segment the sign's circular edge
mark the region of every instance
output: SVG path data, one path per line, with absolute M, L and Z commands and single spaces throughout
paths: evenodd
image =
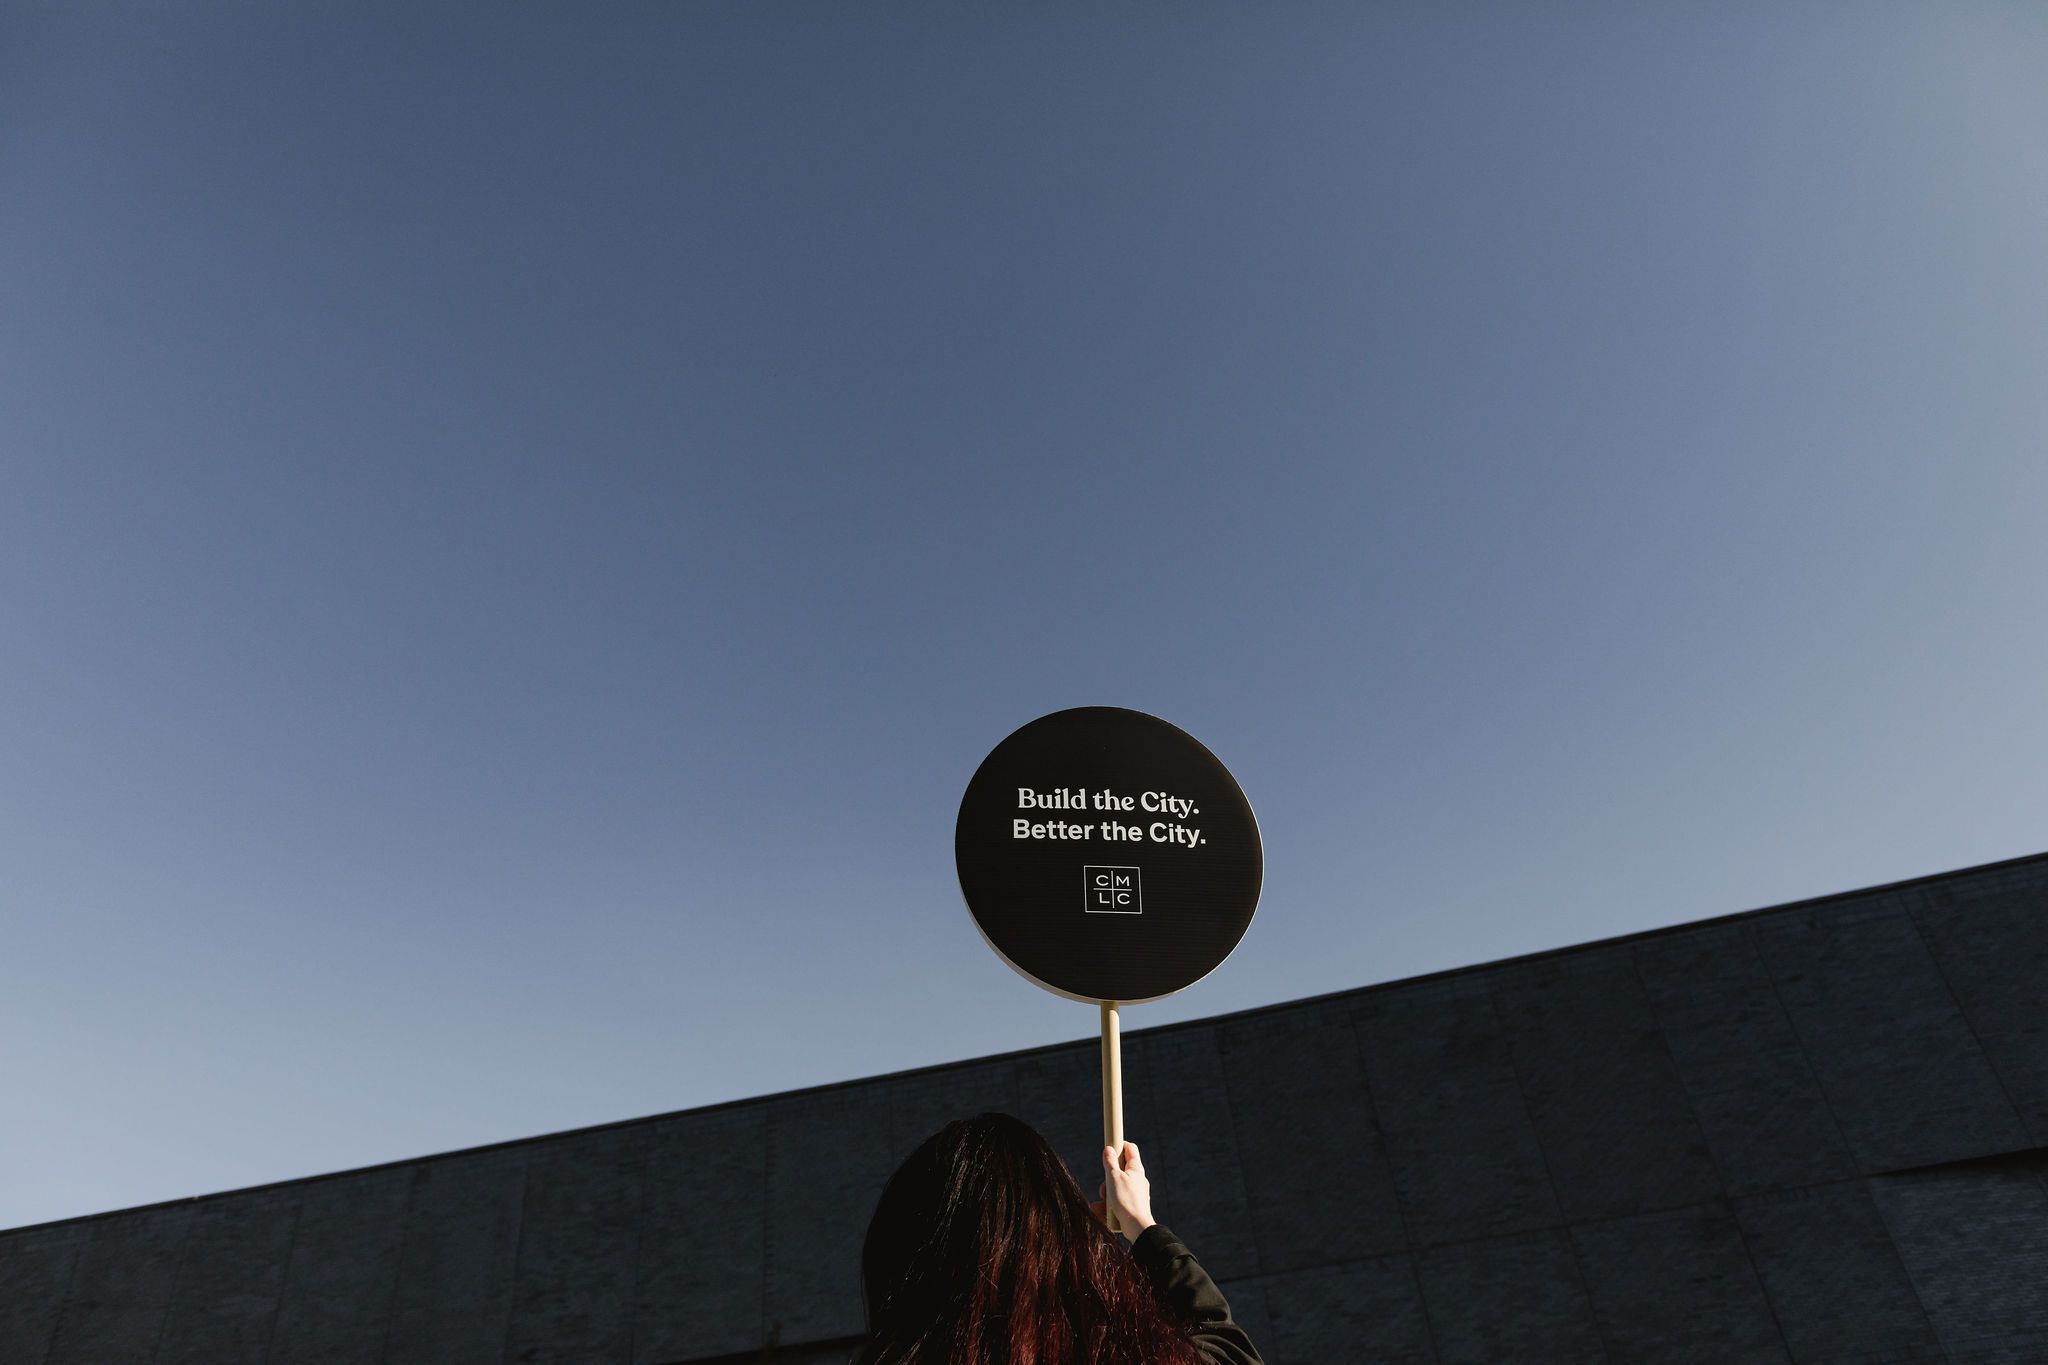
M 1256 811 L 1233 770 L 1199 738 L 1165 718 L 1129 707 L 1082 705 L 1046 713 L 1014 728 L 984 754 L 963 786 L 955 824 L 955 882 L 976 932 L 995 955 L 1016 974 L 1044 991 L 1081 1003 L 1146 1004 L 1170 998 L 1212 975 L 1236 952 L 1255 921 L 1263 895 L 1265 865 L 1263 835 Z M 1236 941 L 1217 963 L 1190 982 L 1172 991 L 1147 997 L 1110 1001 L 1066 991 L 1037 977 L 1016 963 L 990 938 L 976 914 L 961 874 L 959 855 L 960 828 L 965 815 L 967 797 L 981 771 L 998 750 L 1024 730 L 1045 721 L 1077 711 L 1115 711 L 1135 715 L 1172 729 L 1204 752 L 1231 781 L 1251 820 L 1259 877 L 1252 890 L 1250 913 Z

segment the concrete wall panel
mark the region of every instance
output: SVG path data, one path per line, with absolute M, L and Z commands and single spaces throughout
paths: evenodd
M 0 1361 L 19 1362 L 23 1365 L 41 1365 L 48 1353 L 79 1249 L 89 1240 L 91 1224 L 68 1224 L 50 1228 L 36 1228 L 0 1236 Z
M 2032 1340 L 2048 1347 L 2048 1160 L 2036 1159 L 1982 1164 L 1872 1179 L 1870 1188 L 1938 1336 L 1951 1355 Z M 2032 1359 L 2048 1360 L 2048 1351 Z
M 1557 1225 L 1560 1213 L 1505 1038 L 1483 981 L 1456 979 L 1368 997 L 1357 1006 L 1354 1021 L 1379 1123 L 1411 1239 L 1420 1246 Z
M 126 1362 L 149 1362 L 162 1332 L 185 1251 L 190 1208 L 180 1206 L 140 1211 L 133 1215 L 97 1221 L 79 1251 L 47 1357 L 48 1365 L 122 1365 Z
M 1815 1073 L 1758 951 L 1751 925 L 1741 924 L 1655 938 L 1636 947 L 1633 958 L 1727 1190 L 1740 1194 L 1842 1180 L 1857 1173 Z
M 1606 1361 L 1607 1357 L 1571 1244 L 1563 1233 L 1547 1230 L 1428 1248 L 1417 1254 L 1417 1267 L 1441 1365 L 1528 1365 L 1528 1361 Z
M 2042 1008 L 2048 984 L 2048 886 L 2039 878 L 2025 879 L 2008 874 L 1961 880 L 1952 885 L 1930 888 L 1914 900 L 1914 920 L 2008 1097 L 2013 1101 L 2034 1145 L 2048 1146 L 2048 1009 Z
M 256 1192 L 194 1206 L 174 1296 L 152 1365 L 261 1365 L 266 1360 L 282 1294 L 286 1264 L 299 1211 L 300 1190 L 290 1188 Z
M 1895 1351 L 1900 1359 L 1939 1361 L 1941 1350 L 1885 1226 L 1860 1180 L 1802 1190 L 1759 1195 L 1737 1201 L 1736 1214 L 1749 1252 L 1792 1358 L 1797 1362 L 1843 1361 Z
M 1133 1129 L 1154 1178 L 1155 1215 L 1181 1237 L 1219 1281 L 1251 1276 L 1262 1269 L 1251 1227 L 1246 1169 L 1233 1117 L 1218 1028 L 1179 1028 L 1156 1035 L 1135 1035 L 1126 1042 L 1126 1069 L 1143 1077 L 1147 1105 L 1142 1133 Z
M 1572 1246 L 1561 1231 L 1539 1231 L 1427 1249 L 1418 1255 L 1418 1270 L 1441 1365 L 1526 1365 L 1530 1362 L 1604 1364 L 1607 1360 Z
M 861 1245 L 882 1185 L 903 1159 L 892 1131 L 892 1098 L 884 1085 L 833 1090 L 772 1101 L 768 1105 L 767 1315 L 787 1342 L 809 1342 L 858 1335 L 866 1326 L 858 1292 Z
M 648 1127 L 637 1126 L 548 1141 L 535 1151 L 528 1169 L 505 1359 L 521 1365 L 566 1361 L 628 1365 L 632 1357 L 633 1309 L 638 1300 L 637 1267 Z
M 1732 1214 L 1723 1204 L 1583 1224 L 1571 1232 L 1602 1336 L 1614 1365 L 1786 1365 L 1790 1358 Z
M 399 1167 L 311 1182 L 303 1188 L 270 1355 L 273 1365 L 354 1365 L 381 1357 L 386 1340 L 408 1198 L 414 1171 Z
M 1825 914 L 1805 912 L 1772 917 L 1759 925 L 1758 943 L 1854 1154 L 1867 1173 L 1962 1159 L 2027 1146 L 2024 1130 L 1911 918 L 1882 896 L 1861 912 Z
M 1502 968 L 1486 976 L 1507 1033 L 1529 1111 L 1564 1213 L 1571 1219 L 1610 1217 L 1701 1202 L 1722 1195 L 1720 1178 L 1632 961 L 1624 951 L 1604 950 Z
M 759 1349 L 767 1327 L 763 1294 L 767 1228 L 767 1114 L 761 1107 L 751 1106 L 678 1117 L 650 1126 L 641 1239 L 634 1358 L 636 1365 L 649 1365 Z
M 1266 1338 L 1253 1338 L 1269 1365 L 1325 1365 L 1338 1361 L 1359 1361 L 1382 1365 L 1435 1365 L 1436 1358 L 1413 1264 L 1405 1253 L 1346 1264 L 1293 1271 L 1265 1277 L 1261 1282 L 1267 1316 Z
M 1260 1262 L 1269 1271 L 1358 1259 L 1407 1245 L 1348 1012 L 1342 1006 L 1325 1005 L 1231 1022 L 1221 1028 L 1221 1047 Z
M 494 1365 L 504 1359 L 528 1166 L 535 1149 L 523 1146 L 423 1162 L 414 1173 L 383 1365 Z

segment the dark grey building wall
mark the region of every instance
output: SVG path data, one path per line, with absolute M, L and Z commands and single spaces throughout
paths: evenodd
M 1126 1115 L 1161 1183 L 1160 1215 L 1199 1252 L 1274 1365 L 1356 1361 L 1755 1365 L 2048 1363 L 2048 855 L 1194 1024 L 1128 1035 Z M 842 1359 L 861 1326 L 856 1280 L 860 1239 L 882 1181 L 911 1146 L 949 1118 L 990 1108 L 1019 1113 L 1049 1135 L 1093 1189 L 1098 1092 L 1092 1041 L 890 1076 L 341 1175 L 0 1233 L 0 1365 L 254 1362 L 607 1362 L 628 1365 L 771 1359 L 794 1365 Z

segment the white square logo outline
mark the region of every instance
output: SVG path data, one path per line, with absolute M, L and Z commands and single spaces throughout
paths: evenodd
M 1100 914 L 1142 914 L 1142 885 L 1141 868 L 1134 866 L 1084 865 L 1084 912 Z M 1120 878 L 1113 874 L 1129 874 Z

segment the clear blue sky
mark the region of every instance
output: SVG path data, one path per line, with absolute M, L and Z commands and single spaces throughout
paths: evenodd
M 1262 817 L 1269 871 L 1260 916 L 1234 959 L 1188 994 L 1129 1012 L 1127 1028 L 1208 1015 L 2048 848 L 2048 11 L 2037 5 L 1735 7 L 1521 5 L 11 4 L 0 28 L 0 1226 L 98 1211 L 1088 1035 L 1093 1013 L 1020 983 L 973 932 L 950 866 L 955 803 L 984 752 L 1023 720 L 1077 703 L 1135 706 L 1187 727 L 1233 768 Z

